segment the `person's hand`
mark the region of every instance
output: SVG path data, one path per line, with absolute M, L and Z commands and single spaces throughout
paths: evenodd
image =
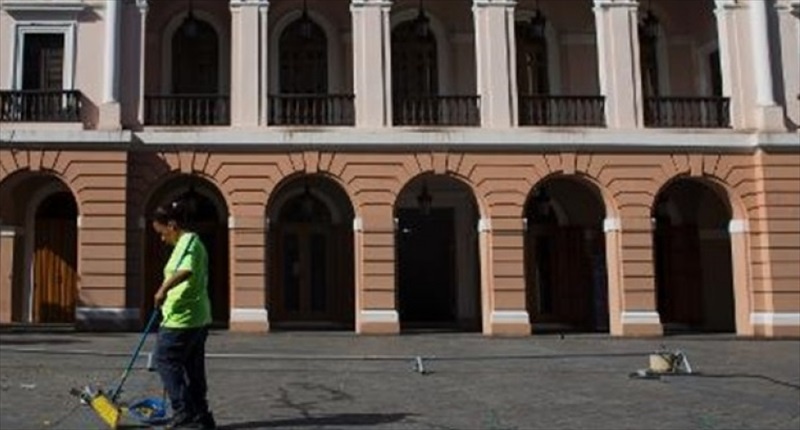
M 156 307 L 161 307 L 166 297 L 166 293 L 164 292 L 163 288 L 159 287 L 154 297 L 154 302 Z

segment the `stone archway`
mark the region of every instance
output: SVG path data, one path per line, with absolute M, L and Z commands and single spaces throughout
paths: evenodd
M 667 186 L 658 194 L 653 210 L 655 225 L 653 242 L 658 311 L 666 333 L 690 331 L 699 332 L 735 332 L 736 328 L 731 249 L 731 242 L 728 226 L 732 217 L 732 211 L 727 201 L 722 197 L 725 193 L 705 181 L 690 179 L 678 179 Z
M 532 329 L 537 332 L 556 331 L 609 331 L 608 279 L 606 265 L 606 249 L 603 223 L 606 211 L 598 191 L 584 181 L 574 177 L 560 176 L 543 180 L 533 189 L 525 208 L 526 229 L 525 238 L 525 268 L 527 307 Z
M 291 179 L 282 185 L 268 204 L 267 259 L 267 304 L 269 311 L 270 326 L 277 329 L 354 329 L 355 315 L 354 238 L 352 226 L 354 218 L 353 206 L 344 190 L 333 181 L 321 175 L 303 175 Z
M 56 177 L 48 174 L 21 172 L 3 181 L 0 188 L 0 216 L 3 233 L 0 242 L 3 254 L 1 263 L 5 266 L 0 273 L 7 276 L 0 284 L 0 298 L 5 302 L 2 311 L 2 322 L 47 324 L 60 323 L 71 324 L 75 322 L 78 299 L 78 204 L 69 187 Z
M 401 330 L 418 329 L 452 329 L 472 331 L 480 331 L 482 318 L 481 305 L 481 284 L 477 226 L 479 214 L 476 200 L 469 187 L 455 179 L 442 175 L 423 175 L 412 180 L 401 192 L 395 205 L 396 229 L 396 294 Z

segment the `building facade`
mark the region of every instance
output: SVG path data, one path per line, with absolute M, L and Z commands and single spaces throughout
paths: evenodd
M 150 310 L 166 252 L 147 222 L 152 209 L 179 197 L 190 198 L 196 210 L 191 221 L 210 252 L 210 293 L 216 325 L 234 330 L 332 328 L 367 333 L 395 333 L 419 329 L 467 330 L 492 335 L 528 335 L 551 330 L 604 331 L 618 337 L 679 332 L 728 332 L 743 336 L 800 336 L 800 0 L 1 0 L 0 19 L 0 324 L 70 324 L 89 329 L 141 327 Z

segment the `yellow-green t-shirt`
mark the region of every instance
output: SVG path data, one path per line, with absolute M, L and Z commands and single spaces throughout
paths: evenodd
M 169 290 L 161 309 L 163 318 L 160 326 L 168 328 L 192 328 L 205 326 L 211 323 L 211 307 L 207 290 L 208 278 L 208 256 L 206 250 L 197 234 L 192 232 L 185 232 L 178 240 L 164 269 L 164 280 L 170 277 L 176 272 L 182 270 L 191 270 L 191 275 L 188 279 Z

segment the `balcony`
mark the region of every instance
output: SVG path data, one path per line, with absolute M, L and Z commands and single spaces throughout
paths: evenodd
M 542 95 L 520 95 L 519 100 L 519 126 L 547 126 L 566 127 L 570 126 L 581 127 L 602 127 L 606 125 L 604 109 L 605 100 L 603 96 L 564 96 Z
M 278 126 L 353 126 L 355 122 L 354 95 L 350 94 L 281 94 L 269 96 L 268 124 Z
M 81 91 L 73 90 L 16 90 L 10 91 L 0 91 L 0 122 L 81 122 L 82 96 Z
M 145 125 L 156 126 L 223 126 L 230 125 L 230 99 L 229 95 L 211 94 L 182 94 L 178 95 L 151 95 L 145 96 L 145 108 L 144 117 Z
M 661 128 L 730 128 L 730 99 L 725 97 L 645 97 L 645 103 L 644 118 L 646 127 Z
M 480 95 L 456 96 L 432 96 L 406 97 L 395 100 L 393 106 L 394 126 L 480 126 Z

